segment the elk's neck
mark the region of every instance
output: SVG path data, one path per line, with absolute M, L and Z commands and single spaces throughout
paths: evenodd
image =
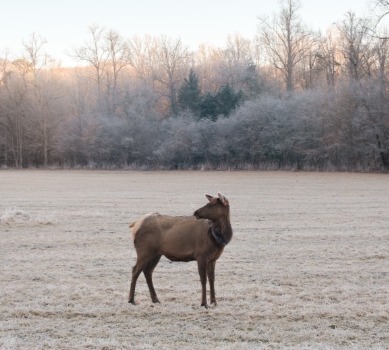
M 210 229 L 212 230 L 212 234 L 218 243 L 220 245 L 224 246 L 228 244 L 232 237 L 233 231 L 232 233 L 232 229 L 228 215 L 227 217 L 224 217 L 217 220 L 210 220 L 211 225 Z

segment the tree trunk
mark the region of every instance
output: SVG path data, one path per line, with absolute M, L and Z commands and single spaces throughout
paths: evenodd
M 378 134 L 376 134 L 377 145 L 379 149 L 381 159 L 384 169 L 389 169 L 389 157 L 388 152 L 384 152 L 386 151 L 382 149 L 380 138 Z

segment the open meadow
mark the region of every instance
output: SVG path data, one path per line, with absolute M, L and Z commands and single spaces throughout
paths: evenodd
M 380 174 L 273 172 L 155 172 L 60 170 L 3 170 L 0 176 L 0 349 L 315 349 L 389 349 L 389 175 Z M 189 215 L 206 203 L 205 192 L 214 195 L 219 191 L 226 195 L 231 205 L 231 222 L 235 234 L 216 265 L 216 295 L 219 306 L 206 309 L 200 307 L 201 289 L 196 262 L 174 263 L 162 258 L 154 273 L 154 284 L 161 304 L 152 304 L 143 274 L 138 279 L 135 307 L 127 302 L 131 272 L 136 256 L 128 224 L 141 215 L 153 211 L 175 215 Z

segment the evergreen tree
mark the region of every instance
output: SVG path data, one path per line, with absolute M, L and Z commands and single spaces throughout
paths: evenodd
M 193 69 L 191 69 L 188 78 L 185 79 L 179 91 L 178 95 L 180 108 L 183 110 L 190 110 L 197 118 L 201 119 L 206 118 L 212 120 L 216 120 L 219 115 L 222 115 L 226 117 L 237 107 L 238 107 L 243 97 L 242 91 L 237 93 L 227 84 L 223 86 L 215 93 L 208 92 L 202 95 L 199 85 L 199 81 L 197 76 Z
M 231 112 L 237 107 L 238 107 L 240 102 L 242 98 L 242 93 L 240 92 L 236 93 L 229 85 L 225 85 L 220 88 L 217 93 L 215 97 L 218 107 L 218 115 L 222 115 L 226 117 L 228 117 Z
M 179 103 L 180 107 L 184 110 L 188 109 L 198 117 L 199 111 L 199 105 L 201 97 L 201 91 L 200 91 L 198 78 L 196 74 L 193 69 L 191 69 L 188 78 L 184 80 L 184 82 L 179 91 Z
M 201 99 L 199 105 L 199 118 L 206 118 L 215 121 L 219 115 L 223 115 L 224 117 L 228 117 L 233 110 L 238 107 L 243 97 L 242 92 L 235 92 L 229 85 L 225 85 L 220 88 L 215 94 L 209 93 L 204 94 Z
M 204 118 L 209 119 L 214 121 L 216 120 L 218 115 L 219 115 L 219 105 L 215 94 L 211 94 L 209 91 L 202 96 L 199 106 L 199 113 L 200 113 L 199 117 L 202 119 Z

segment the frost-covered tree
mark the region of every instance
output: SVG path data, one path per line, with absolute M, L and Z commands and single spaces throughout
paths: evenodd
M 371 59 L 371 42 L 372 38 L 370 34 L 371 30 L 371 23 L 369 19 L 357 17 L 355 13 L 351 12 L 347 12 L 343 21 L 339 24 L 337 26 L 340 33 L 340 47 L 345 60 L 346 60 L 346 67 L 347 73 L 350 79 L 357 81 L 370 73 Z
M 180 39 L 172 39 L 163 36 L 161 37 L 145 37 L 144 41 L 139 38 L 134 38 L 130 41 L 131 59 L 131 63 L 137 72 L 140 78 L 150 83 L 155 90 L 159 93 L 161 99 L 160 103 L 162 112 L 165 116 L 170 114 L 177 115 L 178 111 L 178 89 L 183 79 L 187 75 L 191 54 L 188 48 L 184 45 Z
M 105 72 L 105 69 L 109 55 L 109 48 L 105 44 L 105 28 L 101 27 L 95 24 L 89 27 L 88 29 L 90 36 L 89 40 L 85 41 L 82 46 L 74 50 L 74 57 L 80 61 L 88 63 L 94 70 L 93 78 L 96 84 L 97 90 L 97 100 L 99 104 L 99 108 L 102 109 L 101 102 L 103 99 L 103 84 Z
M 302 4 L 297 0 L 281 0 L 281 11 L 271 19 L 261 17 L 259 25 L 259 38 L 260 42 L 267 54 L 268 59 L 274 66 L 281 73 L 288 91 L 293 91 L 295 87 L 295 81 L 296 67 L 308 54 L 314 42 L 313 34 L 303 24 L 299 15 L 299 10 Z

